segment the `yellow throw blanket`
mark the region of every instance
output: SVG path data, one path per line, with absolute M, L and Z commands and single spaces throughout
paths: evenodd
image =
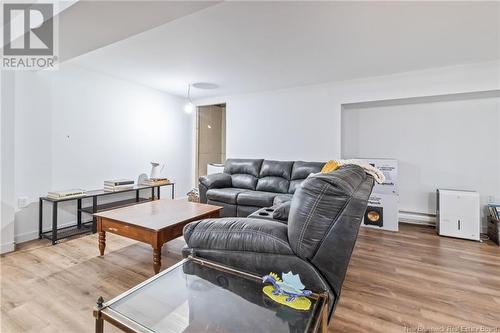
M 384 182 L 385 178 L 384 174 L 380 170 L 365 162 L 357 160 L 351 159 L 346 160 L 331 160 L 326 163 L 322 168 L 321 173 L 328 173 L 338 169 L 342 166 L 347 165 L 357 165 L 363 168 L 365 172 L 369 174 L 374 177 L 375 181 L 380 184 Z

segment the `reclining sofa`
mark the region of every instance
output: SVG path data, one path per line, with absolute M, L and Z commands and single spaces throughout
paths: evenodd
M 200 177 L 199 184 L 200 202 L 207 203 L 223 207 L 221 217 L 245 217 L 261 208 L 274 206 L 286 201 L 290 201 L 298 186 L 312 173 L 320 172 L 325 163 L 321 162 L 285 161 L 278 161 L 258 159 L 227 159 L 225 165 L 223 173 L 209 175 Z
M 330 317 L 339 298 L 343 282 L 358 232 L 374 183 L 373 177 L 366 174 L 361 167 L 354 165 L 344 166 L 332 172 L 315 174 L 303 180 L 301 176 L 308 172 L 299 173 L 298 170 L 310 170 L 314 169 L 304 167 L 303 162 L 289 162 L 291 174 L 280 173 L 285 180 L 281 181 L 283 192 L 288 184 L 288 192 L 296 191 L 291 199 L 289 212 L 286 220 L 233 217 L 195 221 L 185 226 L 183 234 L 187 245 L 183 250 L 184 257 L 190 254 L 263 276 L 272 272 L 280 273 L 291 271 L 299 274 L 305 286 L 314 291 L 326 291 L 329 295 Z M 235 177 L 238 181 L 234 189 L 242 189 L 243 182 L 251 180 L 256 188 L 260 180 L 266 177 L 276 177 L 277 169 L 272 169 L 273 176 L 264 176 L 256 180 L 254 174 L 267 175 L 272 171 L 266 171 L 271 163 L 255 161 L 240 163 L 230 162 L 226 174 L 220 177 L 219 187 L 209 187 L 215 183 L 206 183 L 208 188 L 229 188 L 231 176 L 237 171 L 239 175 L 245 170 L 244 177 Z M 238 195 L 232 203 L 228 212 L 238 212 Z M 257 208 L 257 201 L 251 201 L 240 214 L 248 212 L 248 207 Z M 271 204 L 276 199 L 270 200 L 271 194 L 266 194 L 262 204 Z M 301 186 L 292 186 L 293 181 L 300 182 Z M 229 190 L 227 196 L 236 197 Z M 276 198 L 279 194 L 268 191 Z M 260 173 L 255 172 L 261 163 Z

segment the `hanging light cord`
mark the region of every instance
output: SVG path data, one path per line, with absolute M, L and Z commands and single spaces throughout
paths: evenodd
M 190 95 L 190 92 L 191 84 L 188 84 L 188 90 L 187 94 L 188 100 L 191 104 L 192 102 Z

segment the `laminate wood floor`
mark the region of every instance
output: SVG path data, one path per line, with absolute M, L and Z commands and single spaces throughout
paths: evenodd
M 490 242 L 482 243 L 448 238 L 438 237 L 432 227 L 401 225 L 401 231 L 397 233 L 362 228 L 355 249 L 344 285 L 342 297 L 330 326 L 330 332 L 422 332 L 426 329 L 435 331 L 449 326 L 448 332 L 459 332 L 451 329 L 462 327 L 500 333 L 500 247 Z M 108 233 L 106 253 L 104 257 L 98 257 L 97 234 L 66 241 L 53 247 L 43 239 L 24 244 L 16 252 L 5 255 L 0 258 L 1 298 L 1 333 L 28 332 L 44 333 L 93 332 L 94 323 L 92 309 L 98 295 L 110 299 L 153 275 L 151 260 L 152 253 L 149 246 Z M 163 246 L 162 270 L 181 259 L 180 250 L 184 244 L 182 239 L 177 239 Z M 104 332 L 120 332 L 116 329 L 106 324 Z

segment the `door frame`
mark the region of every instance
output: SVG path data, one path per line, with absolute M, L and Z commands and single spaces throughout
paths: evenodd
M 217 106 L 224 107 L 226 112 L 224 114 L 224 131 L 226 131 L 227 125 L 227 102 L 221 102 L 219 103 L 207 104 L 201 105 L 197 105 L 195 109 L 196 116 L 195 123 L 195 158 L 194 175 L 194 179 L 195 187 L 199 186 L 198 185 L 199 173 L 199 138 L 200 116 L 199 118 L 200 112 L 200 108 L 205 107 L 213 106 Z M 226 146 L 226 142 L 227 132 L 224 136 L 224 146 Z

